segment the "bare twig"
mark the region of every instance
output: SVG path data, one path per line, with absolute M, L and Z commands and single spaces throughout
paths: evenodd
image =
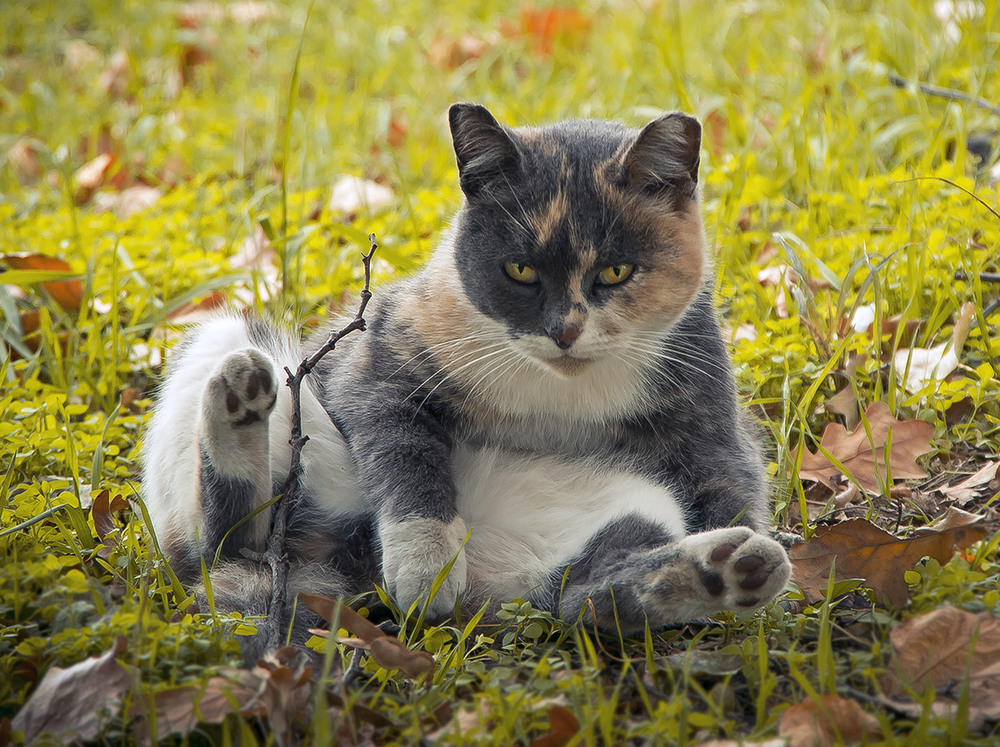
M 994 283 L 1000 283 L 1000 273 L 990 272 L 982 272 L 977 275 L 981 282 Z M 957 281 L 968 281 L 969 277 L 967 273 L 963 271 L 956 271 L 953 278 Z
M 301 464 L 302 448 L 310 437 L 302 433 L 301 412 L 301 386 L 304 379 L 327 353 L 335 349 L 336 344 L 349 333 L 366 329 L 364 313 L 372 295 L 370 291 L 371 259 L 377 247 L 374 234 L 369 234 L 370 248 L 362 257 L 364 268 L 364 285 L 360 295 L 360 302 L 357 314 L 350 323 L 338 331 L 332 332 L 320 348 L 301 362 L 294 374 L 286 367 L 286 385 L 291 389 L 292 407 L 291 432 L 289 442 L 292 448 L 289 471 L 279 497 L 272 510 L 272 527 L 264 557 L 271 570 L 272 592 L 268 615 L 257 635 L 264 635 L 267 650 L 272 650 L 282 645 L 282 622 L 286 605 L 286 589 L 289 566 L 285 548 L 285 543 L 290 505 L 297 498 L 302 468 Z
M 919 91 L 925 94 L 942 98 L 949 100 L 969 102 L 990 112 L 996 116 L 1000 116 L 1000 107 L 985 99 L 964 92 L 915 81 L 910 81 L 894 73 L 889 73 L 889 82 L 893 85 L 900 88 L 916 87 Z

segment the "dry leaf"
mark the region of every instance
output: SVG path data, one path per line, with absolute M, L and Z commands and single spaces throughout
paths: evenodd
M 965 505 L 975 498 L 984 487 L 989 485 L 996 477 L 1000 462 L 993 461 L 988 463 L 964 481 L 949 487 L 941 488 L 940 491 L 943 495 L 961 505 Z
M 13 719 L 12 726 L 14 730 L 24 732 L 26 742 L 30 743 L 43 733 L 73 741 L 88 742 L 95 740 L 105 719 L 101 713 L 116 711 L 121 698 L 137 679 L 138 673 L 131 668 L 118 662 L 117 658 L 126 650 L 126 638 L 118 636 L 112 648 L 100 657 L 91 657 L 68 668 L 54 667 L 48 671 L 23 707 Z
M 156 692 L 140 707 L 137 701 L 133 703 L 129 715 L 134 716 L 155 711 L 155 734 L 151 732 L 151 723 L 147 718 L 140 719 L 133 727 L 133 732 L 139 744 L 152 745 L 172 734 L 188 735 L 200 724 L 219 724 L 232 713 L 263 715 L 263 708 L 257 705 L 260 678 L 246 670 L 229 670 L 223 675 L 213 677 L 198 685 L 184 686 Z
M 429 62 L 434 66 L 442 70 L 454 70 L 466 62 L 479 59 L 498 43 L 499 38 L 496 34 L 486 38 L 481 38 L 468 33 L 464 33 L 456 38 L 440 31 L 428 46 L 427 53 Z
M 959 364 L 959 358 L 968 335 L 974 315 L 975 307 L 971 302 L 966 302 L 961 309 L 950 340 L 930 348 L 909 348 L 897 350 L 894 356 L 894 365 L 897 377 L 909 393 L 917 393 L 937 381 L 941 381 L 955 370 Z
M 519 17 L 519 28 L 506 30 L 509 35 L 523 35 L 531 38 L 535 53 L 543 57 L 550 56 L 556 43 L 577 46 L 581 45 L 590 28 L 590 20 L 579 11 L 571 7 L 555 7 L 539 8 L 523 5 Z
M 894 656 L 882 683 L 887 697 L 900 699 L 910 690 L 919 696 L 928 688 L 939 690 L 948 687 L 947 693 L 939 696 L 939 703 L 955 714 L 964 683 L 968 681 L 969 729 L 978 730 L 986 720 L 1000 720 L 1000 622 L 988 613 L 975 614 L 950 607 L 943 607 L 929 613 L 913 618 L 890 632 Z
M 793 545 L 788 552 L 793 564 L 793 578 L 809 601 L 821 599 L 826 592 L 831 564 L 835 563 L 835 581 L 859 578 L 876 593 L 876 598 L 887 598 L 895 607 L 902 607 L 908 599 L 908 587 L 902 575 L 926 555 L 942 563 L 947 562 L 957 549 L 962 550 L 986 536 L 986 530 L 976 526 L 961 526 L 910 539 L 899 539 L 863 519 L 852 519 L 819 531 L 808 541 Z
M 914 535 L 924 535 L 979 523 L 985 518 L 982 515 L 974 514 L 952 506 L 948 510 L 942 517 L 940 517 L 931 524 L 914 530 Z
M 930 440 L 934 431 L 933 426 L 920 420 L 899 421 L 894 418 L 885 402 L 877 402 L 868 407 L 865 414 L 871 434 L 870 442 L 865 427 L 859 426 L 849 433 L 841 424 L 831 423 L 826 426 L 820 444 L 849 471 L 851 476 L 867 491 L 873 493 L 881 492 L 875 470 L 884 477 L 887 473 L 885 447 L 891 433 L 891 450 L 888 461 L 893 479 L 926 477 L 926 473 L 916 462 L 917 457 L 931 450 Z M 807 450 L 803 455 L 799 474 L 800 478 L 820 482 L 834 490 L 838 489 L 833 479 L 842 473 L 820 449 L 815 454 Z
M 301 593 L 298 595 L 308 607 L 329 622 L 338 621 L 338 625 L 364 640 L 368 644 L 372 657 L 378 665 L 386 669 L 402 670 L 409 677 L 416 678 L 433 674 L 435 667 L 433 658 L 427 651 L 409 650 L 399 639 L 387 635 L 380 629 L 348 606 L 324 596 Z
M 31 253 L 14 253 L 0 255 L 0 260 L 10 268 L 17 270 L 52 271 L 72 273 L 73 269 L 69 262 L 61 258 Z M 81 280 L 77 279 L 49 281 L 39 284 L 64 311 L 76 313 L 83 304 L 83 286 Z M 0 274 L 0 282 L 4 276 Z M 27 336 L 28 330 L 24 329 Z
M 110 496 L 110 490 L 104 488 L 92 501 L 91 513 L 98 537 L 103 540 L 113 531 L 117 528 L 113 516 L 118 511 L 129 508 L 128 501 L 120 494 L 116 494 L 112 500 Z
M 375 182 L 358 177 L 345 175 L 337 179 L 333 186 L 327 208 L 332 212 L 348 215 L 354 215 L 363 209 L 370 213 L 374 212 L 390 205 L 395 201 L 395 196 L 392 190 Z
M 253 715 L 265 719 L 269 730 L 279 745 L 293 743 L 291 723 L 307 704 L 313 692 L 310 682 L 312 671 L 307 654 L 293 647 L 284 647 L 270 654 L 251 671 L 230 669 L 199 684 L 155 692 L 149 700 L 137 699 L 131 705 L 128 715 L 132 717 L 143 716 L 133 728 L 139 743 L 151 745 L 171 734 L 188 735 L 201 724 L 218 724 L 231 714 Z M 155 710 L 156 734 L 151 732 L 148 714 Z
M 792 706 L 785 711 L 779 722 L 779 734 L 787 740 L 789 747 L 830 747 L 880 739 L 882 735 L 878 719 L 862 710 L 856 701 L 832 695 L 821 695 L 818 700 L 807 700 Z
M 163 191 L 158 188 L 144 184 L 135 184 L 116 192 L 103 192 L 97 195 L 93 202 L 93 207 L 96 213 L 109 212 L 114 212 L 119 219 L 123 220 L 154 205 L 163 195 Z
M 531 747 L 563 747 L 580 731 L 580 723 L 569 708 L 559 705 L 553 705 L 548 712 L 550 732 L 532 740 Z
M 845 428 L 850 431 L 854 430 L 860 422 L 860 413 L 859 404 L 853 387 L 847 386 L 825 401 L 826 410 L 843 418 Z

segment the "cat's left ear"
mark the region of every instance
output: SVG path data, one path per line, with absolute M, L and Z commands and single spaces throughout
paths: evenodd
M 694 199 L 700 161 L 701 125 L 693 116 L 678 112 L 670 112 L 650 122 L 642 131 L 626 155 L 623 163 L 628 184 L 651 195 L 681 195 Z
M 449 111 L 449 120 L 459 171 L 461 188 L 469 198 L 474 198 L 483 188 L 502 175 L 512 176 L 520 167 L 520 155 L 516 145 L 507 131 L 483 106 L 471 104 L 454 104 Z

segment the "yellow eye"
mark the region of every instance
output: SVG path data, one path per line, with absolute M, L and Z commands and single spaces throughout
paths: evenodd
M 531 266 L 521 263 L 507 262 L 504 266 L 506 273 L 513 279 L 519 282 L 529 284 L 537 281 L 537 273 Z
M 634 270 L 634 265 L 625 263 L 607 267 L 598 272 L 597 283 L 603 285 L 613 285 L 621 283 L 630 277 Z

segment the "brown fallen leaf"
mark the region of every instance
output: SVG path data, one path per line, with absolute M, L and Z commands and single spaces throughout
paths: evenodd
M 172 688 L 153 693 L 140 707 L 138 698 L 133 703 L 128 715 L 134 717 L 155 712 L 155 733 L 153 729 L 153 721 L 147 717 L 141 717 L 133 726 L 133 734 L 140 745 L 152 745 L 172 734 L 187 735 L 201 724 L 219 724 L 231 714 L 263 715 L 264 710 L 258 703 L 259 678 L 251 672 L 243 670 L 226 670 L 224 674 L 213 677 L 200 684 Z
M 810 602 L 820 599 L 826 594 L 831 563 L 835 563 L 835 581 L 859 578 L 876 593 L 876 599 L 886 599 L 895 607 L 904 607 L 908 598 L 908 586 L 904 578 L 905 571 L 909 570 L 925 555 L 943 563 L 951 558 L 956 549 L 961 550 L 986 536 L 987 532 L 983 527 L 966 525 L 907 539 L 899 539 L 864 519 L 852 519 L 818 531 L 809 541 L 793 545 L 788 552 L 793 564 L 793 579 Z
M 908 691 L 920 697 L 928 688 L 940 691 L 936 703 L 947 713 L 956 714 L 964 686 L 968 682 L 968 716 L 970 729 L 977 730 L 987 721 L 1000 721 L 1000 622 L 989 613 L 976 614 L 949 607 L 943 607 L 926 614 L 915 617 L 890 632 L 893 653 L 889 668 L 882 681 L 884 692 L 889 699 L 905 704 Z
M 104 489 L 94 498 L 91 508 L 91 512 L 98 538 L 103 540 L 115 529 L 114 514 L 119 511 L 130 507 L 128 501 L 120 494 L 115 494 L 114 499 L 110 498 L 110 490 Z
M 859 403 L 854 390 L 852 386 L 846 386 L 825 402 L 825 410 L 843 418 L 845 428 L 849 431 L 853 431 L 860 422 L 860 412 Z
M 299 597 L 311 609 L 329 622 L 338 621 L 338 625 L 344 628 L 367 643 L 373 658 L 378 665 L 386 669 L 400 670 L 412 678 L 432 675 L 435 668 L 433 657 L 427 651 L 409 650 L 399 639 L 387 635 L 380 629 L 348 606 L 324 596 L 300 593 Z
M 562 747 L 570 742 L 580 729 L 580 723 L 571 710 L 565 706 L 553 705 L 548 712 L 548 718 L 550 726 L 550 732 L 532 740 L 531 747 Z
M 33 253 L 13 253 L 0 255 L 0 261 L 8 267 L 14 270 L 48 271 L 72 273 L 73 269 L 69 262 L 61 258 Z M 79 311 L 83 302 L 83 285 L 79 278 L 69 280 L 53 280 L 39 284 L 63 310 L 73 313 Z M 4 275 L 0 274 L 0 283 Z
M 119 635 L 111 648 L 100 657 L 92 657 L 66 668 L 54 667 L 47 672 L 28 700 L 14 718 L 11 725 L 13 729 L 24 733 L 24 741 L 29 744 L 45 732 L 58 741 L 64 739 L 80 742 L 95 741 L 102 725 L 110 714 L 116 712 L 122 697 L 138 679 L 138 671 L 116 660 L 126 649 L 126 639 Z
M 229 669 L 199 684 L 162 690 L 152 694 L 149 698 L 137 697 L 130 705 L 127 716 L 137 719 L 132 731 L 141 745 L 152 745 L 172 734 L 189 735 L 201 724 L 218 724 L 234 713 L 263 718 L 278 745 L 293 743 L 291 723 L 311 699 L 312 689 L 310 682 L 312 671 L 307 654 L 293 647 L 284 647 L 270 654 L 251 670 Z M 155 710 L 155 721 L 149 717 Z
M 969 526 L 983 521 L 985 517 L 979 514 L 974 514 L 952 506 L 947 510 L 945 514 L 938 518 L 930 525 L 918 528 L 912 533 L 916 536 L 931 534 L 959 527 Z
M 960 506 L 968 503 L 996 478 L 1000 465 L 1000 461 L 993 461 L 986 464 L 975 473 L 963 481 L 955 485 L 939 489 L 942 494 L 948 498 L 955 501 Z
M 882 736 L 878 719 L 864 712 L 856 701 L 832 695 L 822 695 L 816 700 L 809 699 L 788 708 L 779 720 L 779 735 L 785 738 L 789 747 L 831 747 L 875 740 Z
M 885 402 L 875 402 L 866 409 L 865 415 L 871 434 L 871 440 L 862 424 L 850 432 L 838 423 L 827 424 L 819 444 L 843 465 L 853 479 L 870 493 L 879 493 L 881 490 L 876 472 L 884 478 L 889 470 L 893 479 L 926 477 L 926 473 L 916 461 L 917 457 L 932 450 L 930 440 L 934 432 L 933 425 L 920 420 L 900 421 L 894 418 Z M 820 449 L 815 453 L 805 450 L 799 473 L 800 478 L 820 482 L 834 490 L 838 489 L 833 479 L 842 473 Z M 891 449 L 887 457 L 885 451 L 891 435 Z

